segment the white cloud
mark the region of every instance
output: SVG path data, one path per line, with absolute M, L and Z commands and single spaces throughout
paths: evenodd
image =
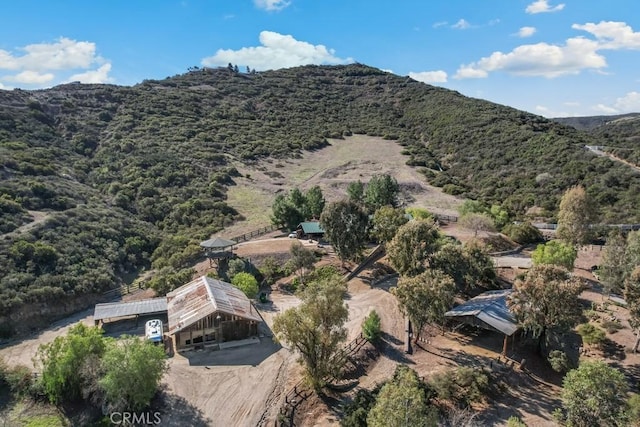
M 12 76 L 6 76 L 2 78 L 7 81 L 26 84 L 31 85 L 40 85 L 45 84 L 51 82 L 55 78 L 54 74 L 50 73 L 46 73 L 42 74 L 36 71 L 26 70 Z
M 521 76 L 542 76 L 548 78 L 553 78 L 565 75 L 577 74 L 584 70 L 589 69 L 600 74 L 606 74 L 607 60 L 599 51 L 608 50 L 629 49 L 640 50 L 640 32 L 634 32 L 630 26 L 623 22 L 603 22 L 597 24 L 589 23 L 582 25 L 574 24 L 571 28 L 585 31 L 596 37 L 592 39 L 584 37 L 576 37 L 567 39 L 564 45 L 543 43 L 523 45 L 517 47 L 510 52 L 505 53 L 498 51 L 473 63 L 462 65 L 458 70 L 454 78 L 471 78 L 486 77 L 489 72 L 502 71 Z
M 611 104 L 599 103 L 591 107 L 591 110 L 603 114 L 611 115 L 614 114 L 634 113 L 640 112 L 640 92 L 632 91 L 618 98 Z
M 297 40 L 290 35 L 284 35 L 269 31 L 262 31 L 259 36 L 261 46 L 240 48 L 240 50 L 220 49 L 212 56 L 204 58 L 201 62 L 206 66 L 223 66 L 229 63 L 244 65 L 260 70 L 283 68 L 312 64 L 343 64 L 353 62 L 353 58 L 338 58 L 333 49 L 328 49 L 323 45 L 313 45 L 307 42 Z
M 590 108 L 594 111 L 605 114 L 614 114 L 619 113 L 619 111 L 613 107 L 607 106 L 603 104 L 598 104 Z
M 534 34 L 536 33 L 537 29 L 534 27 L 525 26 L 520 28 L 517 34 L 518 37 L 525 38 L 530 37 Z
M 564 46 L 553 45 L 545 43 L 518 46 L 513 50 L 506 54 L 498 51 L 473 63 L 461 67 L 457 75 L 461 78 L 465 78 L 460 70 L 465 69 L 467 73 L 471 70 L 489 72 L 501 70 L 515 75 L 528 76 L 540 76 L 551 78 L 572 74 L 577 74 L 584 69 L 599 69 L 607 66 L 605 57 L 597 53 L 599 46 L 597 42 L 583 38 L 572 38 L 567 40 Z
M 471 24 L 467 21 L 464 19 L 460 19 L 456 24 L 452 25 L 451 29 L 452 28 L 457 29 L 462 29 L 462 30 L 471 28 Z
M 87 68 L 100 59 L 96 55 L 96 47 L 94 43 L 83 41 L 77 41 L 62 37 L 57 42 L 33 44 L 17 49 L 25 53 L 21 55 L 16 55 L 0 49 L 0 69 L 15 70 L 24 69 L 41 71 L 44 70 L 61 70 L 79 68 Z
M 537 0 L 532 3 L 528 5 L 525 9 L 526 13 L 533 14 L 555 12 L 559 11 L 564 10 L 565 4 L 559 4 L 555 6 L 549 5 L 548 0 Z
M 409 76 L 413 79 L 425 83 L 446 83 L 448 77 L 446 72 L 441 70 L 436 71 L 411 72 L 410 71 Z
M 269 11 L 276 11 L 281 10 L 287 7 L 291 4 L 291 1 L 283 0 L 254 0 L 254 4 L 259 8 Z
M 62 37 L 52 42 L 32 44 L 17 48 L 13 51 L 0 50 L 0 70 L 13 70 L 14 74 L 1 76 L 0 80 L 36 87 L 44 87 L 59 82 L 71 73 L 75 72 L 86 81 L 99 80 L 109 80 L 107 75 L 110 70 L 111 65 L 98 55 L 95 43 Z M 91 70 L 84 72 L 79 72 L 90 69 L 96 65 L 101 66 L 96 70 Z
M 575 24 L 571 28 L 585 31 L 594 35 L 601 45 L 601 49 L 640 49 L 640 32 L 634 32 L 630 26 L 624 22 L 602 21 L 598 24 L 592 23 L 587 23 L 583 25 Z
M 470 65 L 468 66 L 461 66 L 457 71 L 453 78 L 456 79 L 479 78 L 484 78 L 488 77 L 488 72 L 484 70 L 478 68 L 474 68 L 474 67 Z
M 441 22 L 437 22 L 432 25 L 433 28 L 438 28 L 443 27 L 448 25 L 448 22 L 446 21 L 439 21 Z
M 640 92 L 633 91 L 628 93 L 624 96 L 617 99 L 614 105 L 617 110 L 621 112 L 640 112 Z
M 75 74 L 70 77 L 66 82 L 74 82 L 78 81 L 82 83 L 108 83 L 114 80 L 108 75 L 111 69 L 111 63 L 107 63 L 94 70 L 90 70 L 85 72 Z
M 547 118 L 560 117 L 565 117 L 578 116 L 578 114 L 566 112 L 567 111 L 558 111 L 552 110 L 544 106 L 538 105 L 535 106 L 535 111 L 541 115 L 547 117 Z

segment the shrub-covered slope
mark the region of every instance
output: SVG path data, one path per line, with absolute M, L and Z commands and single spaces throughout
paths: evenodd
M 151 266 L 181 268 L 200 253 L 194 243 L 239 218 L 225 202 L 225 190 L 237 173 L 229 161 L 259 162 L 263 157 L 296 157 L 301 150 L 322 148 L 327 139 L 358 133 L 381 136 L 404 145 L 408 163 L 424 170 L 426 179 L 452 193 L 501 203 L 517 215 L 535 204 L 555 211 L 559 196 L 567 187 L 581 183 L 600 201 L 606 221 L 640 221 L 640 208 L 637 202 L 640 178 L 626 167 L 590 154 L 582 147 L 595 141 L 588 134 L 534 115 L 431 86 L 359 64 L 344 66 L 310 66 L 250 74 L 236 73 L 227 69 L 199 69 L 163 80 L 149 80 L 133 87 L 69 84 L 41 91 L 0 91 L 0 234 L 0 329 L 15 328 L 14 314 L 28 304 L 44 304 L 94 293 L 119 285 L 123 274 Z M 47 211 L 48 220 L 21 233 L 18 228 L 32 220 L 29 211 Z

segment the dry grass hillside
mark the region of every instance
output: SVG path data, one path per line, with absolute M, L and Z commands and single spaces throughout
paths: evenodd
M 401 202 L 407 206 L 416 206 L 425 208 L 436 213 L 455 215 L 462 199 L 443 193 L 440 188 L 430 186 L 416 168 L 406 165 L 407 157 L 401 153 L 403 147 L 390 141 L 365 135 L 354 135 L 343 140 L 337 139 L 329 139 L 330 145 L 320 149 L 306 152 L 298 158 L 266 161 L 256 165 L 248 165 L 237 161 L 234 165 L 243 176 L 234 180 L 237 185 L 229 186 L 227 203 L 247 219 L 223 230 L 225 234 L 232 235 L 270 224 L 271 204 L 276 194 L 287 191 L 295 187 L 305 190 L 316 185 L 320 186 L 327 201 L 334 201 L 346 196 L 346 189 L 349 183 L 358 180 L 366 183 L 374 174 L 388 174 L 396 178 L 401 187 Z

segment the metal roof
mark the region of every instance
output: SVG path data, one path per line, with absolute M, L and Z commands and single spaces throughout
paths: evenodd
M 94 311 L 94 321 L 135 315 L 162 313 L 167 311 L 167 301 L 165 297 L 157 298 L 126 302 L 104 303 L 96 304 Z
M 223 249 L 235 245 L 237 242 L 229 240 L 219 237 L 215 237 L 217 238 L 207 240 L 200 243 L 201 247 L 209 249 Z
M 492 328 L 509 336 L 516 332 L 518 328 L 518 324 L 515 318 L 507 306 L 506 301 L 507 297 L 512 291 L 510 288 L 505 290 L 489 291 L 481 294 L 445 313 L 445 317 L 451 318 L 468 317 L 472 316 L 480 320 Z
M 320 222 L 303 222 L 299 224 L 298 228 L 302 228 L 303 232 L 306 234 L 324 234 L 325 232 L 321 227 L 319 223 Z
M 215 312 L 220 312 L 259 322 L 261 318 L 249 300 L 242 291 L 230 284 L 206 276 L 202 276 L 167 294 L 168 308 L 169 333 L 173 334 L 191 325 L 201 319 Z

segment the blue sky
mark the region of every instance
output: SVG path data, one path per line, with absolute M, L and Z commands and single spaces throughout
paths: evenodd
M 438 86 L 456 90 L 465 95 L 488 100 L 549 117 L 612 114 L 640 111 L 640 2 L 636 0 L 418 0 L 218 0 L 9 0 L 3 2 L 0 29 L 0 88 L 37 89 L 71 81 L 133 85 L 145 79 L 158 79 L 184 72 L 191 66 L 224 66 L 231 61 L 243 70 L 248 66 L 259 71 L 308 64 L 342 64 L 355 61 Z

